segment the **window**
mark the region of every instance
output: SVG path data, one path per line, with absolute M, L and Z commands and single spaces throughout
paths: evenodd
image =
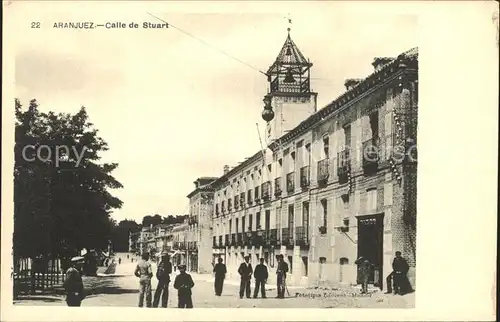
M 261 220 L 260 216 L 261 218 L 261 216 L 260 212 L 257 212 L 256 215 L 256 229 L 261 229 L 261 227 L 259 228 Z
M 311 145 L 306 143 L 304 151 L 303 162 L 304 166 L 306 166 L 310 165 L 311 151 Z
M 372 133 L 372 138 L 378 138 L 379 136 L 379 122 L 378 117 L 378 115 L 379 117 L 378 110 L 370 114 L 370 125 Z
M 265 213 L 265 229 L 266 231 L 270 229 L 270 210 L 266 210 Z
M 344 132 L 344 141 L 345 147 L 343 148 L 349 148 L 351 145 L 351 128 L 350 124 L 345 124 L 343 128 Z
M 309 239 L 308 238 L 309 234 L 308 232 L 309 228 L 309 202 L 303 202 L 302 208 L 303 212 L 302 221 L 302 225 L 304 229 L 305 233 L 305 238 Z
M 294 205 L 289 205 L 288 208 L 288 223 L 290 238 L 293 238 L 294 222 Z
M 290 155 L 290 163 L 289 168 L 290 172 L 296 171 L 295 170 L 295 152 L 291 152 Z
M 252 230 L 253 226 L 253 216 L 251 213 L 249 216 L 249 224 L 248 222 L 249 230 L 252 231 L 253 229 Z
M 236 228 L 236 233 L 240 232 L 239 231 L 239 220 L 237 217 L 235 220 L 236 226 L 235 224 Z
M 323 148 L 324 158 L 329 158 L 329 138 L 327 134 L 325 134 L 323 138 Z
M 373 189 L 368 189 L 366 192 L 367 196 L 366 201 L 366 211 L 370 213 L 371 212 L 375 212 L 377 208 L 377 189 L 375 188 L 371 188 Z
M 292 256 L 288 256 L 288 260 L 290 264 L 289 267 L 289 273 L 292 274 L 293 268 L 293 258 Z
M 242 225 L 242 232 L 246 232 L 247 230 L 245 226 L 245 217 L 243 216 L 241 221 Z
M 325 228 L 325 234 L 326 232 L 327 224 L 328 220 L 328 216 L 327 201 L 326 199 L 322 199 L 321 202 L 321 203 L 323 210 L 323 225 Z
M 232 234 L 232 221 L 230 218 L 229 223 L 229 234 Z

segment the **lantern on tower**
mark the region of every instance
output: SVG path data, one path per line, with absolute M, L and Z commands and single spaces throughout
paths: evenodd
M 262 117 L 266 122 L 270 122 L 274 117 L 275 114 L 274 113 L 272 109 L 271 102 L 272 99 L 270 95 L 266 95 L 263 100 L 264 104 L 264 109 L 262 113 Z

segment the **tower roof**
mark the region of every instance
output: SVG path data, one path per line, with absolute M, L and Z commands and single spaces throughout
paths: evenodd
M 268 74 L 272 73 L 275 69 L 277 65 L 286 65 L 303 66 L 307 66 L 311 65 L 298 48 L 291 38 L 290 33 L 290 29 L 288 29 L 288 35 L 284 44 L 277 57 L 275 61 L 268 70 Z

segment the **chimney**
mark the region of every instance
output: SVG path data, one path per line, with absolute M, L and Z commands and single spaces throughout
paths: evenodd
M 351 78 L 350 79 L 346 79 L 344 84 L 346 88 L 346 90 L 349 90 L 357 86 L 362 80 L 363 79 Z
M 228 173 L 230 169 L 229 166 L 230 165 L 224 165 L 223 169 L 223 173 L 224 175 Z
M 373 61 L 372 66 L 373 66 L 375 71 L 379 71 L 383 66 L 383 65 L 387 64 L 391 62 L 396 59 L 389 57 L 375 57 Z

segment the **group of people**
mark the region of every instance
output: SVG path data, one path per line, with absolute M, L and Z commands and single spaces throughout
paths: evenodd
M 152 300 L 151 281 L 153 277 L 153 269 L 146 252 L 137 264 L 134 275 L 139 278 L 139 307 L 143 307 L 145 298 L 147 307 L 158 307 L 161 299 L 161 307 L 166 308 L 168 303 L 170 278 L 172 271 L 172 265 L 169 260 L 169 253 L 162 253 L 161 260 L 157 267 L 156 277 L 159 281 Z M 251 280 L 253 275 L 255 282 L 253 298 L 258 298 L 259 289 L 262 298 L 266 298 L 265 286 L 269 275 L 267 267 L 264 263 L 264 258 L 260 258 L 260 263 L 253 269 L 250 261 L 250 256 L 246 255 L 239 267 L 240 282 L 239 297 L 251 298 Z M 409 266 L 406 260 L 401 256 L 401 252 L 397 251 L 392 264 L 393 271 L 386 277 L 387 293 L 391 293 L 403 295 L 413 291 L 407 276 Z M 66 293 L 66 301 L 68 306 L 81 306 L 81 302 L 85 297 L 83 282 L 75 261 L 72 261 L 70 267 L 67 271 L 64 286 Z M 193 308 L 192 295 L 192 289 L 195 285 L 191 275 L 186 272 L 186 265 L 178 265 L 179 274 L 175 278 L 173 287 L 178 290 L 178 308 Z M 278 262 L 276 271 L 277 279 L 277 298 L 284 298 L 286 287 L 286 277 L 289 270 L 288 265 L 284 260 L 283 255 L 277 255 Z M 355 262 L 358 266 L 362 293 L 368 293 L 368 283 L 374 266 L 366 259 L 361 257 Z M 216 296 L 221 296 L 224 282 L 227 272 L 226 266 L 220 257 L 213 270 L 215 276 L 214 287 Z
M 412 292 L 412 288 L 407 275 L 409 270 L 409 266 L 406 260 L 402 256 L 400 251 L 395 251 L 395 257 L 392 263 L 392 272 L 386 277 L 387 289 L 386 295 L 392 293 L 402 295 Z M 368 293 L 368 284 L 373 268 L 373 264 L 368 260 L 360 256 L 355 262 L 358 266 L 361 285 L 361 293 Z
M 267 297 L 266 296 L 265 286 L 269 275 L 267 267 L 264 263 L 264 258 L 260 258 L 260 262 L 253 270 L 251 263 L 249 262 L 250 256 L 244 256 L 244 262 L 239 265 L 238 272 L 240 276 L 240 287 L 239 292 L 240 300 L 245 294 L 247 298 L 251 298 L 251 280 L 253 275 L 255 282 L 255 287 L 253 295 L 253 298 L 257 298 L 260 289 L 262 299 Z M 277 294 L 276 298 L 284 298 L 286 286 L 286 275 L 288 272 L 288 264 L 284 260 L 283 255 L 278 255 L 277 280 Z M 218 258 L 218 262 L 214 267 L 215 279 L 214 283 L 215 293 L 216 296 L 221 296 L 223 288 L 224 279 L 227 272 L 226 266 L 222 263 L 222 259 Z
M 157 268 L 156 277 L 158 280 L 158 284 L 154 294 L 154 298 L 152 303 L 151 280 L 153 276 L 152 266 L 149 260 L 149 255 L 146 253 L 142 255 L 142 259 L 138 263 L 135 270 L 134 275 L 139 278 L 140 291 L 139 298 L 139 307 L 143 307 L 144 303 L 144 298 L 146 298 L 146 306 L 157 308 L 161 299 L 161 307 L 167 308 L 169 293 L 170 275 L 172 272 L 172 265 L 169 260 L 169 255 L 166 253 L 162 253 L 161 260 Z M 186 273 L 186 265 L 178 265 L 179 273 L 175 278 L 173 287 L 178 290 L 178 308 L 193 308 L 192 297 L 191 298 L 192 292 L 191 290 L 195 284 L 190 274 Z

